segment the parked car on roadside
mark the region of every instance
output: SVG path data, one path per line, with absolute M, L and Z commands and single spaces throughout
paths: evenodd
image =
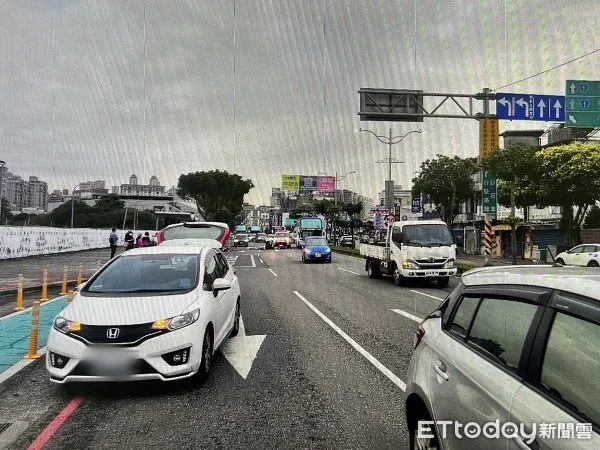
M 222 245 L 223 251 L 227 251 L 229 247 L 229 240 L 231 233 L 229 227 L 226 223 L 216 222 L 184 222 L 170 225 L 164 228 L 154 235 L 158 245 L 167 240 L 180 239 L 213 239 L 219 241 Z
M 354 242 L 351 235 L 343 235 L 338 241 L 338 245 L 344 247 L 349 247 L 353 248 L 354 246 Z
M 465 448 L 503 449 L 512 448 L 567 449 L 600 448 L 600 390 L 599 386 L 600 358 L 600 273 L 594 269 L 579 267 L 541 266 L 482 267 L 463 274 L 461 282 L 434 312 L 425 317 L 415 332 L 413 353 L 407 376 L 405 408 L 412 448 L 460 449 Z M 530 434 L 536 426 L 538 432 L 529 437 L 519 434 L 490 439 L 481 433 L 474 439 L 461 439 L 453 431 L 457 424 L 474 423 L 481 427 L 495 420 L 502 424 L 513 423 L 516 429 L 524 425 Z M 586 439 L 560 439 L 557 434 L 542 434 L 539 427 L 544 424 L 557 424 L 585 431 Z M 454 421 L 446 432 L 432 421 Z
M 122 253 L 93 275 L 76 293 L 73 300 L 55 318 L 47 341 L 46 368 L 52 381 L 58 383 L 94 381 L 127 381 L 152 380 L 172 381 L 197 375 L 205 379 L 211 370 L 213 354 L 227 338 L 238 334 L 240 323 L 240 289 L 238 279 L 222 253 L 212 246 L 181 245 L 164 244 L 156 247 L 138 248 Z
M 557 255 L 555 259 L 556 263 L 564 265 L 584 266 L 595 267 L 600 267 L 600 244 L 582 244 L 584 245 L 579 245 Z

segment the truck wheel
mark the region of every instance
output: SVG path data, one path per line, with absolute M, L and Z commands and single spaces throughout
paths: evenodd
M 395 268 L 393 274 L 393 279 L 396 286 L 400 286 L 404 285 L 405 281 L 403 277 L 401 275 L 398 269 L 399 268 Z
M 373 261 L 368 261 L 367 265 L 367 269 L 368 277 L 374 279 L 382 278 L 381 277 L 381 273 L 379 269 L 379 268 L 374 265 Z
M 448 286 L 450 277 L 441 277 L 437 279 L 437 286 L 441 288 Z

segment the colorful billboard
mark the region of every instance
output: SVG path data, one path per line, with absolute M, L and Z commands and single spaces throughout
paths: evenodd
M 282 190 L 289 192 L 298 192 L 300 189 L 300 176 L 296 175 L 282 175 Z
M 331 176 L 318 176 L 317 179 L 317 191 L 323 193 L 327 193 L 334 192 L 335 190 L 335 177 Z
M 313 192 L 317 190 L 317 178 L 312 176 L 301 176 L 300 189 L 300 191 L 305 192 Z

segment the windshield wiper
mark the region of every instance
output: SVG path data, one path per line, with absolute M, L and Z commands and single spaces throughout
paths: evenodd
M 178 290 L 168 289 L 134 289 L 130 290 L 110 291 L 98 292 L 101 293 L 113 293 L 117 294 L 130 293 L 174 293 L 180 291 L 184 289 Z

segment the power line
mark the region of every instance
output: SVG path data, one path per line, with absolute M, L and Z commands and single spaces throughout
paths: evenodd
M 496 91 L 500 89 L 514 85 L 533 78 L 544 74 L 561 67 L 596 53 L 600 51 L 600 47 L 594 50 L 570 60 L 535 74 L 518 80 L 502 86 L 492 89 L 492 91 Z

